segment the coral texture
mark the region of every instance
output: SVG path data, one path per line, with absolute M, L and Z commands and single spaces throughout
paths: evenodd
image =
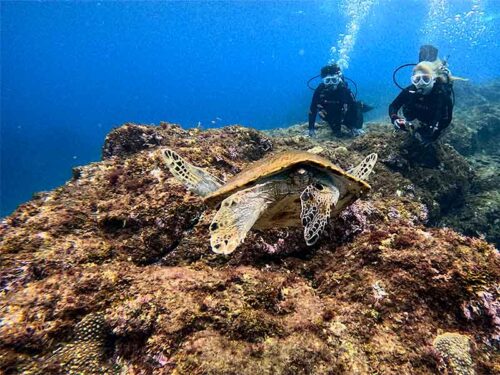
M 435 155 L 441 167 L 434 169 L 410 162 L 398 147 L 399 135 L 390 135 L 382 128 L 352 141 L 311 140 L 301 136 L 276 136 L 238 126 L 202 131 L 164 123 L 159 126 L 127 124 L 112 131 L 105 141 L 102 161 L 74 169 L 74 178 L 55 190 L 39 194 L 1 222 L 0 231 L 0 370 L 8 374 L 42 371 L 46 374 L 60 373 L 63 366 L 72 366 L 76 373 L 88 374 L 119 371 L 124 374 L 426 374 L 438 372 L 442 363 L 430 350 L 434 337 L 442 331 L 459 331 L 468 336 L 474 349 L 473 361 L 477 374 L 493 373 L 499 369 L 498 312 L 500 265 L 499 251 L 482 239 L 468 237 L 447 228 L 431 228 L 424 226 L 441 212 L 454 208 L 471 179 L 467 161 L 450 147 L 441 146 Z M 301 228 L 291 229 L 253 230 L 231 256 L 220 256 L 210 252 L 209 227 L 214 212 L 172 177 L 158 156 L 160 146 L 167 146 L 224 181 L 246 165 L 271 153 L 289 149 L 313 149 L 346 170 L 354 166 L 369 152 L 377 152 L 382 160 L 371 179 L 372 191 L 329 225 L 315 246 L 306 246 Z
M 69 343 L 65 344 L 42 358 L 38 358 L 33 362 L 28 364 L 25 368 L 21 368 L 22 374 L 37 374 L 41 375 L 54 372 L 56 373 L 77 374 L 113 374 L 112 367 L 102 361 L 105 356 L 106 339 L 108 335 L 102 313 L 91 313 L 83 318 L 75 327 L 73 340 Z
M 443 358 L 447 366 L 450 370 L 452 374 L 461 375 L 474 375 L 475 373 L 473 366 L 473 363 L 470 352 L 471 351 L 469 339 L 468 337 L 457 333 L 444 333 L 436 337 L 433 342 L 433 346 Z

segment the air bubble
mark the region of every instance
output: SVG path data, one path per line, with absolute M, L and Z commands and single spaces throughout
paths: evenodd
M 484 12 L 484 5 L 481 0 L 473 1 L 469 9 L 459 13 L 452 12 L 453 2 L 449 0 L 429 0 L 429 8 L 426 21 L 422 30 L 422 44 L 439 44 L 445 41 L 452 45 L 461 42 L 466 42 L 471 46 L 477 45 L 489 30 L 487 27 L 487 19 Z
M 343 70 L 347 69 L 349 65 L 350 55 L 355 46 L 358 33 L 365 19 L 374 5 L 379 1 L 377 0 L 359 0 L 359 1 L 343 0 L 341 7 L 350 20 L 347 25 L 345 33 L 339 35 L 337 42 L 337 47 L 333 46 L 330 49 L 330 58 L 329 63 L 333 63 L 336 62 Z

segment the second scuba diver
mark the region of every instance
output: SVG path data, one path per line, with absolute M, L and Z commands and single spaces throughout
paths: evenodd
M 309 134 L 312 138 L 315 134 L 315 125 L 316 117 L 318 113 L 323 120 L 329 124 L 335 136 L 341 136 L 341 126 L 344 125 L 351 130 L 352 134 L 359 134 L 363 125 L 363 104 L 356 102 L 354 95 L 348 87 L 340 68 L 337 64 L 324 66 L 321 70 L 322 83 L 315 89 L 310 107 L 308 119 L 309 127 Z
M 437 140 L 441 134 L 451 123 L 454 104 L 452 98 L 453 91 L 452 80 L 461 78 L 452 77 L 445 63 L 437 58 L 437 49 L 432 46 L 421 46 L 419 63 L 415 65 L 411 78 L 411 85 L 403 89 L 389 106 L 389 114 L 392 123 L 396 129 L 410 132 L 425 146 Z M 402 116 L 397 114 L 402 107 Z M 410 123 L 416 119 L 418 122 Z

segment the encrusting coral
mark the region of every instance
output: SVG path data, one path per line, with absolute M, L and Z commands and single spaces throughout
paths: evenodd
M 461 331 L 474 347 L 472 359 L 476 374 L 493 373 L 499 369 L 497 300 L 500 265 L 498 251 L 484 240 L 465 236 L 447 228 L 429 228 L 424 225 L 448 204 L 439 188 L 425 185 L 445 177 L 440 186 L 451 194 L 454 185 L 469 180 L 468 171 L 459 171 L 467 162 L 447 146 L 442 150 L 452 171 L 407 165 L 400 171 L 394 171 L 391 156 L 399 157 L 396 149 L 387 150 L 382 133 L 373 132 L 351 142 L 319 141 L 297 136 L 277 137 L 239 126 L 201 131 L 164 123 L 157 127 L 128 124 L 112 131 L 106 139 L 103 161 L 74 169 L 74 178 L 52 192 L 41 193 L 3 220 L 0 229 L 1 292 L 0 297 L 0 370 L 8 374 L 39 370 L 45 373 L 61 373 L 61 366 L 72 366 L 78 374 L 105 372 L 168 374 L 425 374 L 438 372 L 442 365 L 430 348 L 438 332 Z M 316 244 L 310 247 L 304 243 L 302 228 L 253 229 L 231 256 L 220 256 L 210 251 L 209 228 L 214 211 L 204 206 L 200 197 L 190 193 L 168 171 L 157 152 L 160 147 L 167 147 L 224 181 L 251 162 L 280 151 L 313 149 L 346 170 L 358 164 L 366 153 L 375 152 L 382 156 L 371 179 L 372 191 L 329 223 Z
M 110 365 L 105 362 L 106 348 L 106 343 L 108 335 L 106 325 L 102 313 L 91 313 L 83 318 L 74 328 L 74 336 L 72 341 L 58 348 L 51 353 L 30 363 L 25 368 L 21 367 L 20 372 L 27 375 L 34 374 L 41 375 L 49 373 L 82 374 L 101 374 L 103 375 L 117 373 L 118 368 L 114 369 Z
M 471 351 L 469 337 L 456 333 L 444 333 L 436 337 L 433 342 L 433 346 L 438 353 L 443 358 L 446 367 L 448 367 L 452 374 L 461 375 L 474 375 L 475 373 L 473 366 L 473 363 L 470 352 Z

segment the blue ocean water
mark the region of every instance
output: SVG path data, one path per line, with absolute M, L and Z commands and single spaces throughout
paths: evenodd
M 343 58 L 348 65 L 344 73 L 357 82 L 359 98 L 376 107 L 366 119 L 384 119 L 389 101 L 399 92 L 392 82 L 392 72 L 398 65 L 417 60 L 419 45 L 433 42 L 444 56 L 450 55 L 449 62 L 453 73 L 479 83 L 499 77 L 500 0 L 342 0 L 337 1 L 159 2 L 36 2 L 1 1 L 1 115 L 0 216 L 8 214 L 20 203 L 28 200 L 33 192 L 50 189 L 64 183 L 71 175 L 71 167 L 99 160 L 104 137 L 113 128 L 125 122 L 147 123 L 174 122 L 187 127 L 197 126 L 212 127 L 238 123 L 260 129 L 285 126 L 306 120 L 311 94 L 305 83 L 329 61 Z

